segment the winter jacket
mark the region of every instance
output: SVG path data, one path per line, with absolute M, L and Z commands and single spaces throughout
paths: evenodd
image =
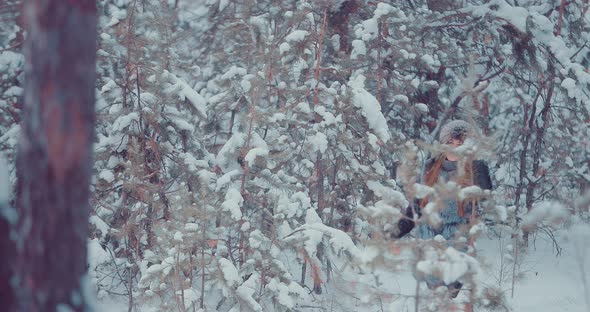
M 440 228 L 435 229 L 427 225 L 420 226 L 418 235 L 422 238 L 430 238 L 438 234 L 444 236 L 447 240 L 455 233 L 459 225 L 467 222 L 468 218 L 458 215 L 457 201 L 448 200 L 445 208 L 441 213 L 441 218 L 444 222 Z M 409 233 L 415 226 L 413 219 L 415 210 L 421 217 L 419 200 L 415 200 L 406 208 L 405 217 L 398 222 L 398 229 L 397 233 L 391 233 L 394 238 L 400 238 Z M 483 189 L 492 190 L 492 185 L 487 164 L 483 161 L 476 159 L 473 163 L 473 183 Z M 452 162 L 445 160 L 441 168 L 439 175 L 448 181 L 450 176 L 454 175 L 456 171 L 456 162 Z M 435 159 L 430 159 L 427 163 L 425 172 L 429 172 L 434 164 Z M 472 211 L 469 206 L 465 211 Z

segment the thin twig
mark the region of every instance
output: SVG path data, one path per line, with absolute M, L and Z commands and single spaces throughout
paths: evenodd
M 559 10 L 559 16 L 557 28 L 555 35 L 558 36 L 561 34 L 562 24 L 564 8 L 566 3 L 565 0 L 561 0 L 561 2 Z
M 23 43 L 17 43 L 16 45 L 12 46 L 2 49 L 0 49 L 0 52 L 11 51 L 18 49 L 16 48 L 21 48 L 22 44 Z
M 323 17 L 322 26 L 319 39 L 318 47 L 317 62 L 316 67 L 314 73 L 315 84 L 316 84 L 314 91 L 314 95 L 313 99 L 314 101 L 314 105 L 317 105 L 319 102 L 318 94 L 317 90 L 317 86 L 319 83 L 320 68 L 322 52 L 324 38 L 325 34 L 327 14 L 327 6 L 324 10 Z

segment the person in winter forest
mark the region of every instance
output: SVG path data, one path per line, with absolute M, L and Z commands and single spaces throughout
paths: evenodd
M 492 185 L 487 164 L 483 161 L 479 160 L 466 161 L 450 149 L 450 151 L 441 153 L 427 161 L 422 183 L 428 186 L 432 186 L 439 182 L 445 183 L 453 181 L 462 187 L 476 185 L 483 189 L 491 189 Z M 441 223 L 439 227 L 434 227 L 422 222 L 418 227 L 418 237 L 422 239 L 430 239 L 439 234 L 450 242 L 462 233 L 461 228 L 466 226 L 477 214 L 479 203 L 472 201 L 460 201 L 455 198 L 443 198 L 444 207 L 440 211 Z M 454 148 L 461 146 L 467 138 L 473 138 L 473 129 L 468 122 L 461 120 L 453 120 L 444 125 L 440 132 L 439 141 L 449 145 Z M 428 202 L 425 198 L 417 201 L 406 210 L 406 217 L 400 220 L 398 226 L 399 230 L 396 237 L 400 238 L 407 234 L 415 227 L 414 212 L 421 216 L 421 211 Z M 442 281 L 434 277 L 426 277 L 426 283 L 430 289 L 445 285 Z M 463 284 L 458 281 L 445 286 L 451 291 L 451 297 L 456 297 Z M 466 250 L 467 246 L 460 248 Z

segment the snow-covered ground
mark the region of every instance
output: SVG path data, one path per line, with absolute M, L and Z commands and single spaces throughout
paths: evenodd
M 511 257 L 515 254 L 511 248 L 511 241 L 507 235 L 501 238 L 493 235 L 484 235 L 477 241 L 478 257 L 485 260 L 481 262 L 484 273 L 481 277 L 481 283 L 490 286 L 498 286 L 509 303 L 509 311 L 554 312 L 558 311 L 577 312 L 590 312 L 590 307 L 586 302 L 585 292 L 590 295 L 590 289 L 584 287 L 583 276 L 590 282 L 590 237 L 590 229 L 586 226 L 584 231 L 578 231 L 577 236 L 558 235 L 556 240 L 561 250 L 560 255 L 556 255 L 555 245 L 546 234 L 540 233 L 531 238 L 531 244 L 528 251 L 517 256 L 517 277 L 514 287 L 514 295 L 512 296 L 512 279 L 513 275 Z M 311 307 L 322 305 L 332 311 L 374 311 L 375 305 L 369 310 L 365 301 L 373 299 L 363 299 L 361 295 L 370 293 L 372 289 L 368 289 L 362 279 L 349 280 L 343 275 L 334 278 L 323 294 L 315 297 L 316 302 L 301 310 L 317 311 Z M 382 302 L 376 306 L 385 311 L 414 311 L 414 296 L 416 289 L 416 282 L 410 270 L 399 272 L 379 272 L 381 288 L 394 296 L 382 296 Z M 99 311 L 120 312 L 128 311 L 126 299 L 121 301 L 103 300 L 98 303 Z M 449 310 L 460 305 L 466 298 L 468 291 L 462 291 L 458 297 L 449 303 Z M 359 291 L 346 299 L 342 293 L 351 290 Z M 427 310 L 427 297 L 423 297 L 421 307 Z M 422 296 L 428 292 L 423 282 L 420 288 Z M 146 308 L 141 311 L 157 311 L 153 308 Z M 489 311 L 477 307 L 474 311 Z
M 546 234 L 538 234 L 532 243 L 527 254 L 522 257 L 520 271 L 521 277 L 515 286 L 513 299 L 510 292 L 510 285 L 506 285 L 506 293 L 513 311 L 528 311 L 551 312 L 555 311 L 584 312 L 590 311 L 590 307 L 586 302 L 590 285 L 584 288 L 583 277 L 590 282 L 590 253 L 589 242 L 590 236 L 580 237 L 575 240 L 569 240 L 562 236 L 557 237 L 558 245 L 562 248 L 560 256 L 556 256 L 556 250 L 552 242 Z M 488 278 L 493 279 L 499 270 L 498 241 L 488 240 L 483 240 L 481 244 L 483 255 L 493 264 L 492 269 L 488 271 Z M 584 242 L 584 247 L 578 244 Z

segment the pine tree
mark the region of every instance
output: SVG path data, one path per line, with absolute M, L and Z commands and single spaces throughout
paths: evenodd
M 22 137 L 19 147 L 17 166 L 17 181 L 16 209 L 3 207 L 1 226 L 4 267 L 11 271 L 8 275 L 3 271 L 1 280 L 3 292 L 2 305 L 7 311 L 35 310 L 54 311 L 65 309 L 85 312 L 88 308 L 86 294 L 83 287 L 86 268 L 86 249 L 89 187 L 92 157 L 91 144 L 94 120 L 94 73 L 96 49 L 94 35 L 96 28 L 96 8 L 90 0 L 66 6 L 58 1 L 31 1 L 24 8 L 32 13 L 27 16 L 28 34 L 26 45 L 28 64 L 25 72 L 26 90 L 22 126 Z

